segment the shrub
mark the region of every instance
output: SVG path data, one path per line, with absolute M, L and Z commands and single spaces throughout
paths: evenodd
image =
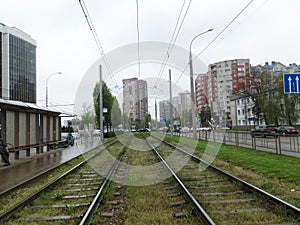
M 104 138 L 108 138 L 115 137 L 116 136 L 114 131 L 110 132 L 108 132 L 104 133 Z

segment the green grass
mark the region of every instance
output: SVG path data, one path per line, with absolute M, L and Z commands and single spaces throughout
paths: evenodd
M 212 163 L 218 167 L 272 194 L 284 200 L 297 207 L 300 207 L 300 158 L 272 153 L 258 150 L 254 150 L 249 148 L 239 147 L 223 144 L 217 154 L 216 157 Z M 201 158 L 204 152 L 208 154 L 210 150 L 205 148 L 209 142 L 199 140 L 194 154 L 195 154 Z M 179 137 L 175 137 L 171 140 L 167 135 L 165 140 L 169 141 L 178 142 Z M 189 142 L 180 140 L 181 143 L 187 143 L 187 147 Z M 214 146 L 211 142 L 210 146 Z M 211 149 L 212 153 L 213 149 Z
M 135 132 L 134 135 L 135 137 L 140 139 L 144 139 L 148 138 L 151 134 L 150 132 L 141 132 L 143 133 L 139 132 Z
M 171 199 L 166 197 L 167 193 L 160 184 L 156 184 L 158 185 L 144 186 L 140 187 L 136 186 L 130 186 L 126 187 L 126 204 L 127 206 L 125 211 L 123 211 L 124 224 L 182 224 L 196 224 L 199 222 L 192 215 L 188 215 L 187 217 L 180 219 L 175 218 L 174 215 L 176 208 L 171 208 L 170 205 Z
M 269 178 L 274 178 L 280 180 L 284 179 L 288 179 L 291 181 L 300 182 L 300 159 L 295 157 L 285 156 L 267 152 L 254 150 L 245 148 L 226 145 L 222 145 L 222 146 L 218 154 L 218 158 L 242 167 L 252 170 L 257 171 L 263 174 Z
M 288 179 L 291 181 L 300 182 L 300 158 L 290 156 L 280 155 L 273 153 L 246 148 L 233 146 L 229 145 L 223 144 L 220 149 L 217 156 L 218 159 L 221 159 L 235 166 L 239 166 L 265 174 L 269 178 L 275 178 L 279 180 L 284 179 Z M 205 151 L 208 141 L 199 141 L 197 145 L 197 154 L 200 155 Z M 174 137 L 172 141 L 178 141 L 178 137 Z M 188 144 L 188 141 L 184 142 Z M 206 153 L 210 153 L 207 150 Z M 165 139 L 169 139 L 168 137 Z

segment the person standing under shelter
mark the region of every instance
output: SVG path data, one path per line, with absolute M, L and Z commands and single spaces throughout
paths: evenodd
M 11 165 L 10 164 L 9 159 L 9 153 L 6 147 L 7 147 L 7 146 L 1 138 L 0 140 L 0 153 L 5 164 L 5 166 Z

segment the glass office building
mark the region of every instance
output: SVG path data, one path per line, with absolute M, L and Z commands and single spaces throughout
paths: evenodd
M 31 103 L 36 103 L 36 41 L 27 34 L 20 30 L 14 27 L 10 27 L 0 23 L 0 68 L 1 66 L 0 75 L 0 98 Z

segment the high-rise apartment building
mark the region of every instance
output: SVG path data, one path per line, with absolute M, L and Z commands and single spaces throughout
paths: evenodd
M 159 107 L 160 121 L 163 122 L 163 121 L 165 122 L 169 120 L 170 120 L 170 114 L 171 106 L 170 101 L 166 100 L 162 101 L 159 102 Z
M 186 91 L 177 94 L 179 95 L 172 98 L 172 103 L 168 100 L 160 101 L 159 104 L 160 121 L 166 121 L 170 120 L 170 116 L 171 111 L 172 113 L 173 122 L 176 123 L 180 121 L 184 124 L 186 122 L 187 122 L 191 123 L 190 119 L 187 118 L 187 114 L 190 112 L 191 108 L 191 103 L 190 92 Z
M 138 78 L 132 78 L 128 79 L 123 79 L 123 111 L 125 115 L 127 115 L 131 122 L 143 122 L 145 118 L 148 113 L 148 97 L 147 82 L 143 80 L 139 80 Z
M 36 103 L 36 41 L 27 34 L 20 30 L 14 27 L 10 27 L 0 23 L 0 68 L 0 98 L 19 101 L 31 103 Z
M 231 100 L 232 96 L 238 94 L 240 91 L 250 87 L 250 66 L 249 59 L 236 59 L 232 60 L 228 60 L 215 63 L 209 65 L 207 75 L 199 75 L 195 81 L 196 87 L 196 104 L 199 113 L 201 111 L 201 107 L 209 105 L 210 109 L 212 113 L 212 117 L 220 124 L 232 124 L 232 118 L 233 112 L 235 115 L 235 108 Z
M 199 114 L 203 107 L 205 107 L 209 106 L 208 97 L 208 75 L 206 74 L 202 74 L 198 76 L 195 81 L 195 92 L 196 96 L 195 100 L 196 108 Z
M 190 111 L 191 109 L 191 101 L 190 92 L 186 91 L 183 92 L 179 93 L 178 92 L 179 102 L 178 109 L 177 109 L 180 114 L 181 114 L 185 111 Z

